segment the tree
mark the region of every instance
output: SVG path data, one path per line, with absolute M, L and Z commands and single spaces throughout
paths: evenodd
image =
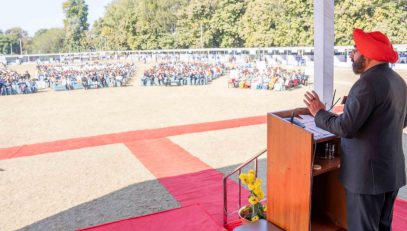
M 29 43 L 30 39 L 27 32 L 18 27 L 14 28 L 12 28 L 0 33 L 0 53 L 3 54 L 19 54 L 21 50 L 20 45 L 20 40 L 23 47 L 21 48 L 25 49 L 25 48 Z
M 97 43 L 99 47 L 103 47 L 107 49 L 121 50 L 128 49 L 149 49 L 172 48 L 176 46 L 176 38 L 178 14 L 179 10 L 184 7 L 188 0 L 115 0 L 107 7 L 105 16 L 94 24 L 94 29 L 92 32 L 93 41 Z
M 134 29 L 137 21 L 136 13 L 137 7 L 136 8 L 137 2 L 134 0 L 116 0 L 107 6 L 105 16 L 94 23 L 92 34 L 95 47 L 106 49 L 115 50 L 126 50 L 130 48 L 129 41 L 135 33 Z
M 63 3 L 63 10 L 65 14 L 64 25 L 65 33 L 66 37 L 65 44 L 65 49 L 68 51 L 79 51 L 88 48 L 84 46 L 86 35 L 86 31 L 88 31 L 89 25 L 87 22 L 88 11 L 88 7 L 84 0 L 68 0 Z
M 10 53 L 20 54 L 20 51 L 28 49 L 29 46 L 31 42 L 31 38 L 28 35 L 27 31 L 25 31 L 21 28 L 19 27 L 16 27 L 6 30 L 4 34 L 9 37 L 9 43 L 11 43 L 12 52 Z M 21 42 L 21 46 L 23 47 L 20 47 L 20 40 Z
M 47 29 L 39 29 L 36 33 L 35 31 L 34 37 L 40 36 L 42 34 L 47 32 L 49 30 Z
M 213 17 L 211 21 L 211 27 L 210 29 L 212 34 L 214 46 L 219 47 L 243 47 L 244 43 L 244 39 L 240 35 L 239 31 L 241 30 L 241 17 L 245 14 L 247 2 L 244 0 L 220 0 L 216 12 Z
M 347 0 L 342 0 L 338 1 L 335 1 L 335 45 L 349 45 L 353 44 L 352 32 L 354 28 L 360 28 L 368 31 L 379 30 L 387 35 L 392 42 L 396 44 L 403 44 L 407 43 L 407 26 L 400 26 L 406 24 L 407 14 L 403 9 L 405 2 L 401 1 L 373 0 L 361 0 L 357 1 Z
M 249 3 L 246 13 L 242 19 L 243 30 L 241 32 L 242 36 L 244 36 L 246 42 L 246 46 L 250 47 L 267 46 L 313 46 L 313 0 L 287 0 L 283 1 L 277 0 L 256 0 Z
M 63 28 L 54 28 L 47 30 L 43 29 L 37 32 L 33 38 L 31 47 L 30 48 L 30 53 L 57 53 L 62 51 L 64 46 L 64 43 L 65 33 Z
M 244 38 L 245 42 L 245 47 L 269 47 L 275 45 L 275 38 L 276 25 L 277 21 L 275 17 L 276 17 L 276 9 L 280 7 L 278 3 L 271 1 L 259 0 L 255 0 L 248 3 L 246 11 L 241 20 L 242 30 L 240 30 L 240 35 Z
M 106 14 L 94 24 L 90 37 L 89 43 L 94 47 L 117 50 L 136 49 L 187 48 L 214 47 L 261 47 L 284 46 L 312 46 L 314 34 L 313 0 L 172 0 L 115 0 L 106 8 Z M 403 1 L 374 0 L 335 0 L 335 45 L 352 45 L 352 29 L 358 27 L 368 30 L 380 30 L 387 34 L 393 43 L 407 44 L 407 27 L 403 26 L 407 18 L 407 11 L 403 11 Z
M 15 40 L 22 39 L 26 37 L 28 37 L 28 33 L 21 28 L 19 27 L 14 27 L 16 28 L 12 28 L 5 31 L 5 34 L 10 36 L 11 38 Z
M 211 20 L 216 11 L 217 1 L 215 0 L 192 0 L 187 6 L 181 9 L 178 14 L 178 18 L 176 30 L 176 39 L 175 43 L 177 48 L 193 48 L 210 47 L 214 47 L 213 40 L 210 29 L 211 27 Z
M 175 47 L 175 37 L 177 21 L 177 14 L 187 1 L 185 0 L 142 0 L 137 7 L 136 16 L 138 19 L 134 28 L 133 29 L 133 33 L 130 44 L 133 49 L 167 49 Z
M 10 47 L 11 49 L 10 44 L 12 44 L 12 41 L 9 35 L 0 34 L 0 53 L 3 54 L 10 54 L 11 52 Z

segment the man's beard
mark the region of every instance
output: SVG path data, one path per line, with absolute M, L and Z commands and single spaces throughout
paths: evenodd
M 352 65 L 353 71 L 355 74 L 361 74 L 363 73 L 366 66 L 365 63 L 366 60 L 364 56 L 359 56 L 361 57 L 357 60 L 351 60 L 353 61 Z

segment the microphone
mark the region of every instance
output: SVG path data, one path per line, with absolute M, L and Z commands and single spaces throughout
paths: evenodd
M 285 120 L 302 128 L 305 128 L 305 125 L 299 121 L 294 118 L 295 112 L 296 109 L 295 108 L 292 112 L 290 117 L 288 118 L 282 118 Z

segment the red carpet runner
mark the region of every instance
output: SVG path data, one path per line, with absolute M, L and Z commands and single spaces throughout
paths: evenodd
M 159 231 L 164 230 L 168 231 L 189 230 L 227 230 L 223 228 L 223 215 L 222 211 L 223 205 L 222 182 L 223 174 L 217 171 L 190 154 L 183 149 L 166 138 L 152 140 L 141 140 L 125 144 L 143 164 L 160 182 L 181 205 L 181 209 L 170 210 L 148 216 L 137 217 L 94 227 L 83 229 L 83 231 L 134 230 L 137 226 L 138 230 L 155 230 Z M 237 209 L 237 190 L 238 185 L 232 181 L 228 181 L 228 187 L 230 199 L 228 204 L 229 208 Z M 195 214 L 195 212 L 183 208 L 190 208 L 198 206 L 209 215 L 203 218 L 200 213 Z M 212 221 L 217 226 L 211 229 L 207 229 L 206 226 L 211 225 Z M 246 190 L 242 190 L 243 197 L 247 198 L 248 194 Z M 172 225 L 169 219 L 173 215 Z M 204 226 L 199 226 L 200 221 Z M 155 222 L 151 228 L 150 225 Z
M 162 128 L 135 131 L 111 134 L 87 137 L 69 139 L 35 144 L 25 145 L 7 148 L 0 148 L 0 160 L 48 153 L 78 149 L 83 148 L 119 143 L 131 142 L 136 140 L 149 139 L 154 139 L 177 135 L 201 132 L 225 129 L 266 123 L 266 116 L 257 116 L 255 117 L 251 117 L 204 123 L 177 126 Z
M 407 230 L 407 200 L 399 199 L 397 199 L 394 206 L 393 217 L 393 221 L 392 228 L 393 226 L 393 231 L 403 231 Z
M 110 223 L 84 229 L 81 231 L 197 231 L 201 230 L 210 231 L 225 231 L 225 229 L 217 225 L 210 217 L 207 213 L 198 206 L 188 206 L 190 207 L 185 207 L 147 215 L 143 216 Z
M 131 150 L 138 160 L 157 177 L 160 182 L 174 197 L 183 207 L 198 205 L 209 214 L 211 220 L 215 221 L 220 229 L 222 226 L 222 210 L 223 206 L 222 195 L 222 186 L 221 184 L 223 175 L 166 138 L 151 140 L 141 140 L 125 144 Z M 139 219 L 135 218 L 121 221 L 111 224 L 102 225 L 97 227 L 85 230 L 99 231 L 116 230 L 132 230 L 133 224 L 136 222 L 138 227 L 149 227 L 150 220 L 145 221 L 144 216 Z M 397 200 L 395 207 L 394 214 L 393 231 L 402 231 L 406 229 L 407 225 L 407 201 Z M 146 230 L 161 230 L 164 226 L 167 231 L 186 230 L 212 230 L 203 228 L 185 229 L 177 229 L 178 225 L 186 225 L 195 223 L 195 217 L 184 210 L 175 210 L 180 214 L 175 217 L 183 217 L 184 224 L 176 219 L 174 226 L 168 225 L 164 222 L 162 226 Z M 235 208 L 237 204 L 237 185 L 233 182 L 228 182 L 229 196 L 230 200 L 228 204 L 229 208 Z M 169 210 L 163 213 L 153 214 L 153 219 L 161 221 L 161 216 L 167 216 L 167 213 L 171 214 L 173 210 Z M 116 229 L 118 224 L 125 228 L 127 224 L 128 229 Z M 244 191 L 243 199 L 247 197 L 247 191 Z M 165 167 L 162 166 L 165 162 Z M 201 221 L 205 224 L 205 221 Z M 235 226 L 240 224 L 234 224 Z
M 126 144 L 134 154 L 159 180 L 162 185 L 173 195 L 176 200 L 180 202 L 182 206 L 188 206 L 198 204 L 220 225 L 222 225 L 222 213 L 223 203 L 222 182 L 223 174 L 217 171 L 190 154 L 179 146 L 164 138 L 155 140 L 144 140 Z M 229 201 L 228 208 L 232 208 L 237 209 L 237 199 L 238 185 L 232 181 L 228 182 Z M 247 191 L 243 191 L 242 198 L 247 198 Z M 165 167 L 162 166 L 165 162 Z
M 197 124 L 128 132 L 64 140 L 6 148 L 0 148 L 0 160 L 26 156 L 42 154 L 117 143 L 124 143 L 134 154 L 158 179 L 180 203 L 182 208 L 162 212 L 128 219 L 85 229 L 83 230 L 102 231 L 113 230 L 117 231 L 144 230 L 164 230 L 168 231 L 183 230 L 223 230 L 222 217 L 223 202 L 222 197 L 222 179 L 223 175 L 212 168 L 164 137 L 201 132 L 261 124 L 266 122 L 266 116 L 253 117 Z M 398 199 L 395 204 L 393 226 L 393 231 L 405 231 L 407 226 L 407 201 Z M 230 202 L 227 206 L 232 210 L 237 208 L 237 184 L 231 181 L 228 184 Z M 243 198 L 247 198 L 247 191 L 243 191 Z

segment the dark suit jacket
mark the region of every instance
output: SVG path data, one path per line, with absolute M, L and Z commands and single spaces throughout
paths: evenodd
M 353 86 L 350 91 L 345 105 L 343 114 L 337 115 L 321 109 L 315 116 L 316 126 L 342 137 L 341 142 L 341 171 L 340 178 L 345 188 L 350 192 L 364 194 L 377 194 L 396 190 L 406 184 L 405 161 L 402 146 L 402 138 L 403 128 L 407 126 L 407 87 L 405 81 L 385 63 L 372 67 L 362 74 L 360 78 Z

